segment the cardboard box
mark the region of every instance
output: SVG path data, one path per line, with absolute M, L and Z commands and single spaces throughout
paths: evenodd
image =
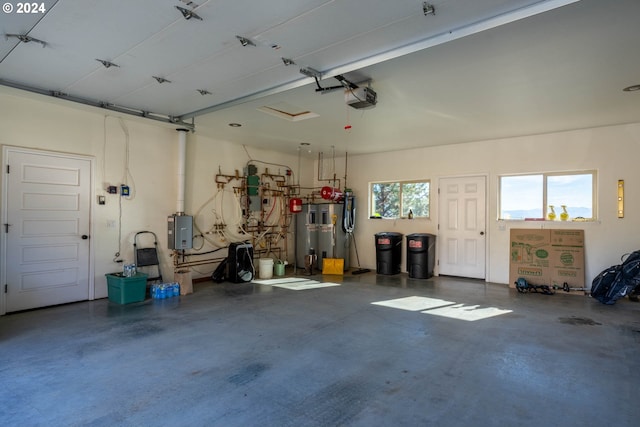
M 572 288 L 585 287 L 584 242 L 584 230 L 550 230 L 551 234 L 550 265 L 551 280 L 550 285 L 562 286 L 566 282 Z
M 584 287 L 584 230 L 544 229 L 511 229 L 510 242 L 510 261 L 509 286 L 514 288 L 516 280 L 522 277 L 530 284 L 537 285 L 562 286 L 565 282 L 571 287 Z
M 517 279 L 521 277 L 526 279 L 528 283 L 538 285 L 549 284 L 550 277 L 549 264 L 549 259 L 550 237 L 549 230 L 531 229 L 511 229 L 510 242 L 510 263 L 509 286 L 515 288 L 515 283 Z

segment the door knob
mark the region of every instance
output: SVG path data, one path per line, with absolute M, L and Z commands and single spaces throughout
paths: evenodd
M 482 236 L 485 234 L 484 231 L 481 231 L 480 234 Z
M 80 237 L 84 240 L 86 240 L 90 237 L 87 235 L 83 235 Z

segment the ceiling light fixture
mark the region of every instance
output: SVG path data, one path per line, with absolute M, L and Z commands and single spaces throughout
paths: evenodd
M 100 62 L 105 68 L 109 68 L 113 66 L 115 67 L 119 67 L 119 65 L 107 60 L 97 59 L 96 57 L 96 61 Z
M 256 46 L 254 42 L 247 38 L 240 36 L 236 35 L 236 37 L 240 42 L 243 47 L 245 47 L 249 45 L 252 46 Z
M 432 5 L 426 2 L 423 2 L 423 13 L 425 16 L 430 15 L 435 15 L 435 7 Z
M 635 85 L 629 86 L 623 89 L 623 91 L 627 92 L 631 92 L 640 91 L 640 84 Z
M 200 94 L 200 95 L 204 96 L 205 95 L 211 95 L 212 93 L 206 90 L 202 89 L 197 89 L 197 90 Z
M 16 38 L 20 41 L 24 43 L 34 42 L 37 43 L 41 44 L 43 48 L 47 45 L 47 42 L 34 38 L 25 34 L 5 34 L 5 38 L 7 39 L 11 37 L 12 38 Z
M 154 76 L 152 76 L 157 82 L 161 84 L 166 83 L 170 83 L 172 82 L 162 77 Z
M 186 20 L 191 20 L 189 19 L 194 18 L 198 20 L 202 20 L 202 18 L 193 11 L 188 9 L 183 8 L 179 6 L 175 6 L 181 13 Z
M 292 59 L 281 57 L 283 58 L 281 58 L 285 66 L 294 65 L 295 65 L 295 63 Z
M 306 150 L 310 155 L 312 151 L 310 148 L 311 143 L 303 142 L 299 144 L 298 151 L 301 151 L 302 149 Z

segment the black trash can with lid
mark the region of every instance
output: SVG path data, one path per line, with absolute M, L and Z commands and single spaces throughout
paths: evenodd
M 375 234 L 376 252 L 376 270 L 377 274 L 391 275 L 400 273 L 401 269 L 402 241 L 404 234 L 393 232 L 383 232 Z
M 406 267 L 409 278 L 427 279 L 433 276 L 435 261 L 435 235 L 424 233 L 414 233 L 407 236 L 407 244 Z

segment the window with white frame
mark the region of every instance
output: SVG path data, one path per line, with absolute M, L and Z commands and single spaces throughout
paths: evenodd
M 581 171 L 577 172 L 560 172 L 523 175 L 504 175 L 499 178 L 499 219 L 508 220 L 524 220 L 528 219 L 539 220 L 555 220 L 592 221 L 596 219 L 596 171 Z
M 412 216 L 414 218 L 428 218 L 430 215 L 430 180 L 413 181 L 377 182 L 370 184 L 370 216 L 382 218 L 407 218 Z

